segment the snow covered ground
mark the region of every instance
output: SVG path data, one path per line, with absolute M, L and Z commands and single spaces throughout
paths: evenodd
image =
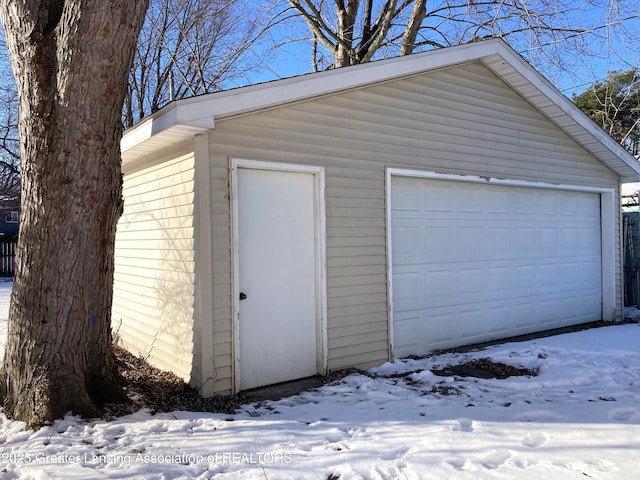
M 463 354 L 445 354 L 422 360 L 399 361 L 370 370 L 373 377 L 352 374 L 341 382 L 275 402 L 248 405 L 234 415 L 185 412 L 152 415 L 144 411 L 109 422 L 98 420 L 85 422 L 70 416 L 36 432 L 25 430 L 23 423 L 10 421 L 0 414 L 0 478 L 46 479 L 129 478 L 152 479 L 194 478 L 239 479 L 547 479 L 638 479 L 640 472 L 640 325 L 625 324 L 523 342 L 505 344 Z M 434 376 L 431 370 L 485 357 L 511 365 L 540 370 L 537 377 L 512 377 L 502 380 Z M 6 293 L 6 285 L 0 284 L 0 296 Z

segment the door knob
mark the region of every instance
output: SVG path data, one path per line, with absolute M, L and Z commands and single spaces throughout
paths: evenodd
M 244 300 L 248 297 L 247 296 L 245 293 L 241 292 L 240 291 L 239 297 L 240 300 Z

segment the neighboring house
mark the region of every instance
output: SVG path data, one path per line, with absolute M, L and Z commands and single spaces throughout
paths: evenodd
M 19 209 L 0 209 L 0 237 L 14 237 L 18 234 L 19 220 Z
M 352 366 L 364 368 L 403 356 L 587 322 L 622 320 L 623 306 L 620 203 L 620 182 L 640 181 L 638 162 L 501 40 L 492 40 L 272 82 L 174 102 L 126 132 L 122 141 L 125 208 L 117 232 L 113 325 L 123 345 L 162 368 L 174 371 L 206 395 L 228 393 Z
M 20 209 L 19 204 L 15 204 L 15 202 L 4 202 L 0 201 L 0 238 L 14 237 L 18 234 Z

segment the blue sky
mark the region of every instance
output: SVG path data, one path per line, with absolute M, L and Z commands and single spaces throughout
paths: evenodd
M 567 96 L 585 91 L 594 81 L 603 80 L 610 71 L 625 71 L 640 65 L 640 0 L 513 0 L 528 5 L 533 5 L 540 2 L 565 3 L 571 23 L 584 29 L 584 33 L 565 39 L 566 33 L 559 34 L 557 39 L 540 48 L 527 45 L 525 36 L 518 39 L 509 36 L 506 40 Z M 267 32 L 256 49 L 250 53 L 249 61 L 256 65 L 254 72 L 241 79 L 235 79 L 224 84 L 224 89 L 312 72 L 311 55 L 311 44 L 304 39 L 309 37 L 309 29 L 304 23 L 288 21 Z M 6 53 L 2 47 L 0 54 L 0 66 L 4 67 L 5 78 L 10 78 Z M 265 3 L 246 0 L 246 8 L 257 7 Z M 433 4 L 446 0 L 430 0 Z M 588 2 L 590 7 L 583 6 Z

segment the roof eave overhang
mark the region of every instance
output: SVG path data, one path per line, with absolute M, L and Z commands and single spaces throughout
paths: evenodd
M 138 159 L 148 157 L 209 130 L 214 127 L 213 116 L 203 118 L 196 121 L 190 118 L 184 118 L 180 115 L 185 111 L 178 102 L 174 102 L 151 116 L 147 117 L 125 132 L 121 141 L 121 149 L 124 166 Z
M 640 162 L 593 121 L 544 77 L 532 67 L 519 55 L 511 49 L 507 47 L 495 55 L 488 55 L 481 60 L 484 64 L 561 129 L 620 177 L 621 183 L 640 181 Z
M 124 165 L 148 157 L 214 128 L 215 120 L 270 108 L 420 74 L 465 63 L 480 61 L 508 84 L 532 105 L 618 175 L 623 182 L 640 181 L 640 163 L 617 143 L 501 39 L 473 43 L 339 69 L 310 74 L 177 101 L 170 104 L 125 132 L 121 144 Z

